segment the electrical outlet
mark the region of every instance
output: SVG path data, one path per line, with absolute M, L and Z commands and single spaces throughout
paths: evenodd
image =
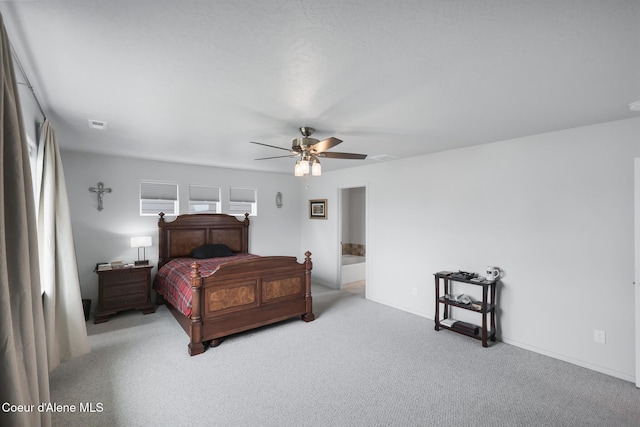
M 413 296 L 417 296 L 418 294 L 418 289 L 415 287 L 413 287 L 412 290 L 412 294 Z
M 605 344 L 606 340 L 606 335 L 605 331 L 595 329 L 594 332 L 594 341 L 598 343 Z

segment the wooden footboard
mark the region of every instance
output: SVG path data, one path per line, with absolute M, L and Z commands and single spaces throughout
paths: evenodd
M 194 355 L 202 353 L 208 345 L 215 346 L 226 336 L 299 316 L 306 322 L 313 321 L 311 286 L 311 253 L 306 251 L 304 263 L 298 263 L 295 257 L 274 256 L 249 258 L 222 264 L 210 275 L 202 278 L 198 263 L 193 263 L 190 275 L 190 284 L 192 292 L 191 315 L 187 317 L 170 304 L 166 304 L 189 336 L 189 354 Z M 224 214 L 197 214 L 181 215 L 172 221 L 165 221 L 164 214 L 160 213 L 158 222 L 159 234 L 159 268 L 173 259 L 189 256 L 192 250 L 204 244 L 224 244 L 235 253 L 248 253 L 248 242 L 249 214 L 245 214 L 243 220 Z M 160 301 L 163 296 L 158 294 Z
M 197 262 L 192 265 L 191 279 L 192 299 L 192 312 L 187 324 L 183 324 L 189 336 L 189 355 L 202 354 L 209 342 L 218 343 L 220 339 L 229 335 L 299 316 L 306 322 L 313 321 L 315 317 L 312 311 L 311 280 L 312 265 L 310 252 L 305 252 L 305 263 L 299 264 L 295 257 L 287 257 L 277 256 L 254 258 L 222 265 L 215 273 L 207 277 L 202 278 Z

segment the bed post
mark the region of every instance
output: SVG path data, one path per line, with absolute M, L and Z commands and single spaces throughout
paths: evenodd
M 308 250 L 305 254 L 305 260 L 304 264 L 305 268 L 305 292 L 306 314 L 302 315 L 302 319 L 306 322 L 314 321 L 315 317 L 312 311 L 311 281 L 311 273 L 312 267 L 311 254 Z
M 159 251 L 158 258 L 159 256 L 158 263 L 158 269 L 164 265 L 165 254 L 163 252 L 163 248 L 166 248 L 165 239 L 165 234 L 166 232 L 164 228 L 165 224 L 164 218 L 165 214 L 162 212 L 159 213 L 158 227 L 159 231 L 158 238 L 158 245 Z
M 201 307 L 200 303 L 201 297 L 202 277 L 199 271 L 199 264 L 195 261 L 192 265 L 191 278 L 192 302 L 189 330 L 190 342 L 188 346 L 189 354 L 193 356 L 204 352 L 204 346 L 202 340 L 202 326 Z
M 245 213 L 244 215 L 245 217 L 243 223 L 244 223 L 244 227 L 242 233 L 242 251 L 243 253 L 247 253 L 249 252 L 248 243 L 248 230 L 250 223 L 249 217 L 249 213 Z

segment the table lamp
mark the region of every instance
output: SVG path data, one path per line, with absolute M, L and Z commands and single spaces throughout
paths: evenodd
M 144 236 L 140 237 L 131 237 L 131 248 L 138 248 L 138 260 L 134 262 L 136 266 L 141 265 L 148 265 L 149 261 L 145 259 L 140 259 L 140 248 L 144 249 L 143 250 L 143 258 L 146 258 L 145 248 L 152 246 L 152 236 Z

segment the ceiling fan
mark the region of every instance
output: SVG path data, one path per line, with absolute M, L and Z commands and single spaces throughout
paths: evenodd
M 343 141 L 334 137 L 330 137 L 321 141 L 315 138 L 310 137 L 316 130 L 311 127 L 299 127 L 302 137 L 294 138 L 290 149 L 252 141 L 251 143 L 278 149 L 288 151 L 289 155 L 276 156 L 259 158 L 255 160 L 262 160 L 287 157 L 293 158 L 300 157 L 295 166 L 294 171 L 294 176 L 301 176 L 308 175 L 310 171 L 312 175 L 317 176 L 321 175 L 321 168 L 319 158 L 352 159 L 357 159 L 361 160 L 367 158 L 366 154 L 330 152 L 326 152 Z

